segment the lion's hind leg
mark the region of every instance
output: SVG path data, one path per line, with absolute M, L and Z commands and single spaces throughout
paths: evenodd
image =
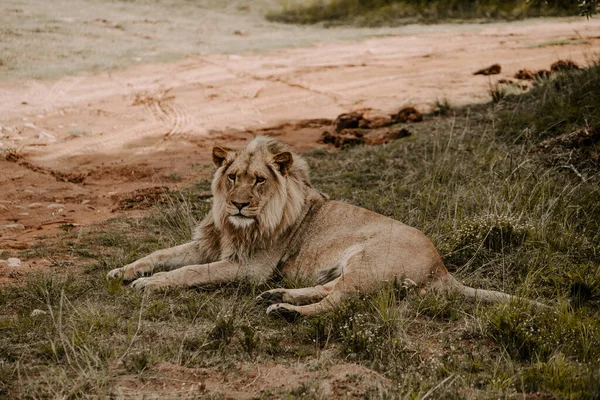
M 319 301 L 304 305 L 297 305 L 286 302 L 277 303 L 270 305 L 267 309 L 267 314 L 272 315 L 279 315 L 288 320 L 293 320 L 300 316 L 309 316 L 321 313 L 335 308 L 346 295 L 356 293 L 360 290 L 360 286 L 355 284 L 353 279 L 345 274 L 321 287 L 321 295 L 326 294 L 319 299 L 314 299 Z M 289 298 L 301 304 L 305 304 L 304 300 L 308 300 L 308 295 L 312 293 L 318 293 L 317 287 L 311 288 L 285 290 Z M 294 291 L 293 294 L 297 296 L 292 299 L 289 295 L 290 291 Z
M 267 315 L 279 315 L 289 320 L 293 320 L 299 316 L 310 316 L 330 310 L 337 306 L 341 300 L 349 294 L 353 294 L 371 286 L 376 279 L 372 276 L 373 272 L 365 265 L 364 250 L 365 245 L 353 245 L 345 250 L 340 258 L 333 267 L 326 270 L 318 279 L 322 282 L 334 277 L 330 282 L 310 288 L 296 289 L 277 289 L 263 293 L 258 297 L 270 298 L 272 304 L 267 309 Z
M 266 291 L 262 293 L 256 298 L 257 302 L 270 305 L 277 303 L 287 303 L 295 305 L 304 305 L 319 302 L 329 294 L 334 287 L 338 280 L 336 279 L 323 285 L 319 285 L 312 287 L 293 289 L 278 288 Z
M 332 309 L 344 298 L 344 293 L 339 291 L 334 291 L 322 299 L 322 300 L 315 303 L 300 306 L 287 303 L 278 303 L 270 305 L 266 311 L 268 315 L 278 315 L 289 321 L 292 321 L 301 316 L 309 316 L 321 313 Z

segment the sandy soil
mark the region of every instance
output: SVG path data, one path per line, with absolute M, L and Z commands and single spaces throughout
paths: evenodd
M 147 371 L 145 382 L 141 382 L 137 376 L 121 376 L 116 386 L 115 395 L 127 398 L 159 398 L 165 395 L 173 396 L 177 395 L 183 398 L 196 398 L 212 396 L 222 396 L 229 399 L 251 399 L 263 396 L 267 398 L 285 398 L 284 393 L 294 391 L 296 397 L 314 396 L 318 398 L 353 399 L 363 398 L 368 391 L 373 394 L 390 385 L 390 381 L 378 373 L 356 364 L 347 363 L 336 365 L 329 365 L 320 370 L 315 370 L 302 363 L 297 363 L 292 366 L 265 363 L 258 365 L 254 363 L 240 363 L 226 372 L 217 372 L 212 369 L 202 368 L 188 368 L 172 364 L 162 363 Z
M 600 49 L 600 20 L 575 18 L 481 25 L 446 25 L 435 27 L 409 27 L 402 34 L 371 38 L 357 42 L 330 42 L 308 47 L 253 54 L 193 56 L 175 63 L 137 65 L 121 71 L 90 76 L 72 76 L 53 81 L 4 81 L 0 83 L 0 148 L 7 157 L 0 160 L 0 249 L 25 249 L 35 241 L 36 236 L 54 233 L 63 224 L 85 225 L 117 215 L 140 213 L 119 208 L 119 201 L 140 193 L 155 193 L 154 187 L 185 185 L 190 181 L 210 177 L 210 147 L 217 142 L 241 147 L 247 139 L 261 133 L 278 135 L 299 150 L 314 149 L 323 129 L 323 123 L 297 124 L 284 122 L 321 118 L 335 118 L 339 113 L 370 107 L 388 114 L 410 104 L 426 111 L 438 99 L 446 98 L 454 105 L 489 101 L 489 83 L 512 77 L 520 68 L 547 69 L 555 60 L 568 58 L 585 65 Z M 495 63 L 501 64 L 503 73 L 490 77 L 472 75 L 475 71 Z

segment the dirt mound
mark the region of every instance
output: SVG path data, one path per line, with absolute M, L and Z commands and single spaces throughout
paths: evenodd
M 520 69 L 514 76 L 515 79 L 524 80 L 534 80 L 536 75 L 536 73 L 528 69 Z
M 582 68 L 575 62 L 569 59 L 559 60 L 551 64 L 550 69 L 551 70 L 541 69 L 534 72 L 528 69 L 520 69 L 514 76 L 514 78 L 522 80 L 529 80 L 542 79 L 550 77 L 552 73 L 564 71 L 578 70 Z
M 569 59 L 565 59 L 567 60 L 559 60 L 551 65 L 550 69 L 554 72 L 577 70 L 581 69 L 579 65 L 573 61 Z
M 352 129 L 359 128 L 359 124 L 363 121 L 363 114 L 359 112 L 353 112 L 351 113 L 345 113 L 338 116 L 334 122 L 335 124 L 335 128 L 336 132 L 340 132 L 346 129 Z
M 547 78 L 551 75 L 551 71 L 543 69 L 536 71 L 535 72 L 528 69 L 520 69 L 514 76 L 514 78 L 521 80 L 528 80 L 532 81 L 538 79 L 542 79 Z
M 369 130 L 353 129 L 345 129 L 338 133 L 329 133 L 328 131 L 324 131 L 319 142 L 326 144 L 332 144 L 337 148 L 343 149 L 358 145 L 382 145 L 401 138 L 407 137 L 413 134 L 405 128 L 391 128 L 389 129 L 383 129 L 368 131 Z
M 357 111 L 349 113 L 345 113 L 338 116 L 333 123 L 335 126 L 335 130 L 339 133 L 346 129 L 375 129 L 388 126 L 398 122 L 409 122 L 407 121 L 395 121 L 393 117 L 391 118 L 377 113 L 373 114 L 374 110 L 367 109 L 362 111 Z M 417 114 L 419 112 L 415 110 Z
M 324 144 L 332 144 L 334 147 L 342 149 L 358 145 L 379 145 L 412 135 L 408 129 L 387 126 L 403 123 L 413 123 L 423 121 L 423 114 L 413 107 L 406 107 L 388 117 L 374 110 L 368 109 L 341 114 L 332 122 L 335 127 L 335 132 L 323 131 L 318 142 Z
M 423 121 L 423 115 L 417 110 L 413 107 L 407 107 L 402 109 L 397 113 L 391 116 L 394 123 L 409 123 L 419 122 Z
M 338 133 L 332 134 L 327 131 L 324 131 L 321 138 L 318 142 L 325 144 L 333 144 L 337 148 L 346 148 L 367 143 L 364 137 L 364 133 L 360 130 L 350 129 L 345 129 Z
M 391 129 L 386 131 L 382 134 L 377 137 L 372 139 L 369 144 L 376 145 L 388 143 L 392 141 L 411 136 L 412 132 L 405 128 L 401 128 L 399 129 Z
M 486 68 L 481 69 L 473 73 L 473 75 L 493 75 L 500 74 L 502 68 L 500 64 L 494 64 Z

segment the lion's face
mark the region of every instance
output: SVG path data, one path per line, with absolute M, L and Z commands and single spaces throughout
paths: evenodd
M 217 168 L 213 182 L 213 191 L 214 197 L 213 212 L 220 225 L 226 225 L 235 229 L 259 229 L 273 231 L 281 221 L 286 203 L 288 191 L 288 173 L 293 163 L 293 155 L 289 152 L 281 152 L 274 154 L 269 150 L 265 140 L 254 140 L 245 150 L 239 153 L 231 150 L 218 147 L 213 148 L 213 159 Z

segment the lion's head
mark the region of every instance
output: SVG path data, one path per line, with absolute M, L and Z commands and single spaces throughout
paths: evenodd
M 291 152 L 288 146 L 275 139 L 267 137 L 257 137 L 241 152 L 221 147 L 214 147 L 212 155 L 213 161 L 217 168 L 212 184 L 212 190 L 214 198 L 213 209 L 213 216 L 216 227 L 221 231 L 252 240 L 271 238 L 283 232 L 295 222 L 301 214 L 304 205 L 309 183 L 308 165 L 301 157 Z

